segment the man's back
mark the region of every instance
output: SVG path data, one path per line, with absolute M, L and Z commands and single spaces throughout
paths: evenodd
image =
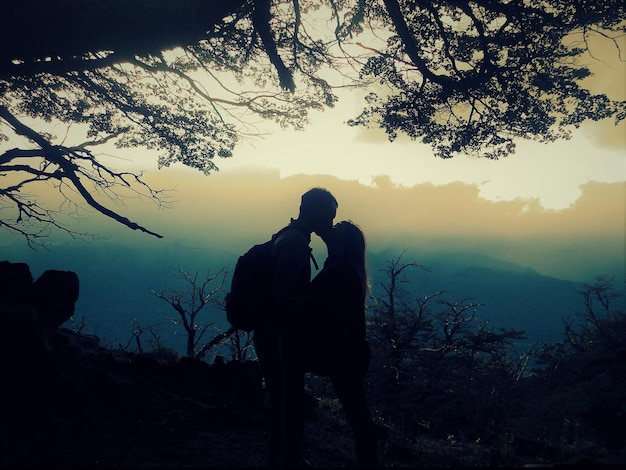
M 313 188 L 302 195 L 298 218 L 290 221 L 289 228 L 275 238 L 272 247 L 272 257 L 274 272 L 272 295 L 274 304 L 275 316 L 270 328 L 255 331 L 254 342 L 269 394 L 271 409 L 271 427 L 269 447 L 269 467 L 301 467 L 305 462 L 302 453 L 302 440 L 304 425 L 304 369 L 298 335 L 303 317 L 303 305 L 305 292 L 309 285 L 311 276 L 310 258 L 311 250 L 309 245 L 312 231 L 318 234 L 331 229 L 338 205 L 332 193 L 322 188 Z
M 273 289 L 272 294 L 278 325 L 286 329 L 291 330 L 297 326 L 301 317 L 303 297 L 311 277 L 310 257 L 311 251 L 309 245 L 311 237 L 299 221 L 292 221 L 288 226 L 292 229 L 285 230 L 275 239 L 272 248 L 272 259 L 274 271 Z

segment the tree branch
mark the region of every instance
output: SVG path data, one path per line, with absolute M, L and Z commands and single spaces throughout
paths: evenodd
M 430 70 L 425 60 L 420 57 L 419 50 L 415 41 L 405 20 L 397 0 L 382 0 L 398 35 L 404 44 L 405 51 L 413 63 L 424 77 L 426 79 L 444 86 L 453 86 L 454 82 L 448 76 L 436 74 Z
M 295 85 L 291 71 L 285 65 L 277 50 L 277 46 L 270 25 L 271 15 L 270 10 L 271 0 L 254 0 L 254 9 L 252 13 L 252 20 L 255 30 L 261 39 L 266 52 L 271 62 L 277 70 L 280 86 L 284 89 L 288 90 L 293 93 L 295 90 Z
M 89 206 L 106 216 L 134 230 L 138 230 L 159 238 L 163 236 L 153 232 L 108 208 L 96 201 L 91 194 L 83 184 L 78 175 L 80 171 L 79 167 L 73 162 L 71 156 L 64 147 L 52 145 L 41 135 L 21 122 L 4 106 L 0 106 L 0 118 L 4 119 L 14 130 L 17 134 L 25 137 L 40 146 L 42 152 L 42 156 L 48 161 L 58 166 L 60 170 L 51 174 L 52 177 L 60 181 L 64 178 L 67 178 Z M 97 164 L 92 158 L 91 161 Z

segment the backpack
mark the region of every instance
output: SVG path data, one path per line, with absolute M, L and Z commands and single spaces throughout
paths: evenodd
M 271 240 L 255 245 L 238 258 L 233 274 L 230 290 L 225 297 L 225 307 L 227 319 L 231 326 L 239 330 L 250 332 L 256 329 L 260 326 L 268 324 L 272 305 L 273 271 L 271 263 L 271 249 L 274 239 L 286 230 L 294 227 L 287 226 L 272 236 Z M 316 260 L 311 252 L 310 256 L 317 268 Z

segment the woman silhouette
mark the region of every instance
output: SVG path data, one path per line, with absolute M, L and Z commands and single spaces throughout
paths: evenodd
M 365 302 L 369 289 L 365 260 L 366 239 L 358 226 L 348 221 L 342 221 L 334 226 L 330 231 L 320 234 L 327 246 L 328 256 L 322 269 L 311 282 L 307 305 L 307 323 L 305 332 L 308 339 L 305 356 L 307 371 L 330 378 L 337 396 L 343 407 L 346 417 L 354 432 L 357 466 L 377 466 L 377 444 L 381 434 L 381 427 L 373 422 L 367 402 L 363 380 L 369 366 L 370 349 L 366 339 L 365 312 Z

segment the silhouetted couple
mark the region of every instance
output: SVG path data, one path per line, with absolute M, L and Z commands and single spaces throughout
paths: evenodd
M 298 219 L 292 219 L 288 226 L 294 230 L 284 230 L 273 240 L 272 259 L 274 270 L 272 324 L 255 331 L 254 342 L 269 394 L 271 410 L 271 424 L 269 450 L 269 466 L 274 467 L 298 467 L 307 466 L 302 447 L 304 420 L 304 387 L 305 373 L 310 372 L 329 377 L 355 434 L 357 466 L 375 466 L 377 462 L 378 427 L 373 423 L 366 400 L 363 379 L 369 364 L 370 353 L 365 334 L 365 299 L 369 290 L 365 266 L 365 239 L 360 229 L 350 222 L 341 222 L 333 226 L 338 204 L 333 195 L 323 188 L 313 188 L 302 195 Z M 318 234 L 327 245 L 328 255 L 323 268 L 311 282 L 310 249 L 311 233 Z

